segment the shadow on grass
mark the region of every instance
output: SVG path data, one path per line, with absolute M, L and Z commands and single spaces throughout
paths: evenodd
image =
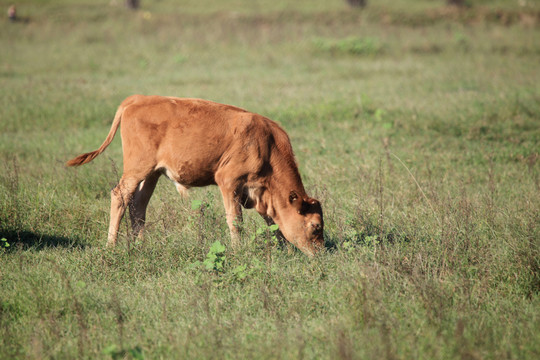
M 0 245 L 7 251 L 14 251 L 18 249 L 28 250 L 26 249 L 40 250 L 48 248 L 54 248 L 58 247 L 69 248 L 76 248 L 81 249 L 86 248 L 87 244 L 84 242 L 76 238 L 69 238 L 52 234 L 43 234 L 25 230 L 10 230 L 0 229 L 0 239 L 6 239 Z

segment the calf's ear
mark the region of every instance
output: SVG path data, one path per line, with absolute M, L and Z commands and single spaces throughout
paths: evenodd
M 319 213 L 322 217 L 322 208 L 320 203 L 318 200 L 311 198 L 310 197 L 307 201 L 308 207 L 309 205 L 309 210 L 310 212 Z
M 297 194 L 294 190 L 292 190 L 289 195 L 289 202 L 292 204 L 299 198 Z
M 318 205 L 319 203 L 319 201 L 315 199 L 311 198 L 308 198 L 307 201 L 308 204 L 311 205 Z
M 298 211 L 300 211 L 302 207 L 302 200 L 294 190 L 290 192 L 289 197 L 289 201 L 292 206 Z

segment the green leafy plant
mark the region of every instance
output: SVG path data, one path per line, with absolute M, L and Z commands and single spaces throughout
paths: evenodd
M 202 208 L 203 206 L 203 202 L 200 200 L 192 200 L 191 205 L 191 209 L 194 210 L 198 210 Z
M 353 241 L 349 240 L 345 240 L 341 245 L 343 250 L 347 252 L 351 252 L 354 251 L 355 247 L 355 245 Z
M 211 246 L 206 258 L 202 263 L 207 270 L 219 271 L 223 271 L 224 264 L 226 260 L 225 252 L 226 248 L 218 239 Z
M 120 349 L 115 345 L 111 345 L 102 350 L 104 355 L 108 355 L 114 360 L 123 359 L 129 356 L 134 359 L 139 360 L 143 360 L 144 356 L 142 350 L 140 346 L 136 346 L 132 348 L 126 349 Z
M 379 236 L 377 235 L 368 235 L 363 238 L 365 245 L 370 246 L 378 245 L 381 242 Z
M 1 240 L 0 238 L 0 248 L 6 249 L 11 246 L 10 245 L 6 238 L 2 238 Z
M 232 271 L 232 275 L 235 280 L 239 281 L 243 281 L 248 275 L 247 269 L 247 265 L 245 264 L 241 265 L 239 265 L 235 267 Z
M 252 240 L 255 240 L 256 238 L 265 234 L 269 234 L 270 236 L 270 240 L 273 244 L 277 244 L 279 241 L 277 236 L 279 228 L 280 227 L 276 224 L 271 224 L 273 225 L 259 227 L 256 231 L 252 236 Z M 265 243 L 266 242 L 270 241 L 267 239 L 265 239 Z

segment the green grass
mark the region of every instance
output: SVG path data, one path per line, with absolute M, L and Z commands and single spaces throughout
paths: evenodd
M 27 1 L 18 2 L 19 22 L 0 21 L 0 240 L 0 316 L 0 358 L 300 358 L 317 359 L 410 358 L 533 359 L 540 357 L 540 66 L 540 9 L 534 1 L 469 1 L 471 7 L 459 10 L 445 7 L 442 1 L 371 1 L 365 10 L 353 11 L 342 1 L 144 1 L 140 11 L 126 11 L 122 1 Z M 323 202 L 327 251 L 314 259 L 272 244 L 272 236 L 255 213 L 247 211 L 242 247 L 232 251 L 218 188 L 195 189 L 183 200 L 168 181 L 161 180 L 149 208 L 147 239 L 134 242 L 124 221 L 121 226 L 121 244 L 114 250 L 105 249 L 110 191 L 121 174 L 121 145 L 118 139 L 94 163 L 72 170 L 62 164 L 73 156 L 97 148 L 106 136 L 118 103 L 133 93 L 200 97 L 247 108 L 277 120 L 290 135 L 307 191 Z M 7 9 L 9 2 L 0 0 L 0 8 Z

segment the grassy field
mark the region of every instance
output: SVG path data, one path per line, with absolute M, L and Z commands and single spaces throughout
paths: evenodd
M 443 1 L 371 1 L 365 10 L 349 9 L 344 1 L 143 0 L 140 11 L 127 11 L 122 1 L 18 0 L 19 22 L 0 22 L 0 359 L 84 358 L 423 359 L 536 359 L 540 357 L 540 4 L 533 1 L 472 1 L 463 9 L 445 7 Z M 78 169 L 64 168 L 64 161 L 99 146 L 108 132 L 117 105 L 131 93 L 199 97 L 240 106 L 277 120 L 289 133 L 307 191 L 323 202 L 327 251 L 313 259 L 275 245 L 257 214 L 247 212 L 241 249 L 231 250 L 221 197 L 216 187 L 192 190 L 188 199 L 179 197 L 171 183 L 162 178 L 150 205 L 146 240 L 132 240 L 125 220 L 121 227 L 121 243 L 115 250 L 105 249 L 111 190 L 121 174 L 121 143 L 118 137 L 101 157 Z M 1 15 L 11 2 L 0 0 Z

